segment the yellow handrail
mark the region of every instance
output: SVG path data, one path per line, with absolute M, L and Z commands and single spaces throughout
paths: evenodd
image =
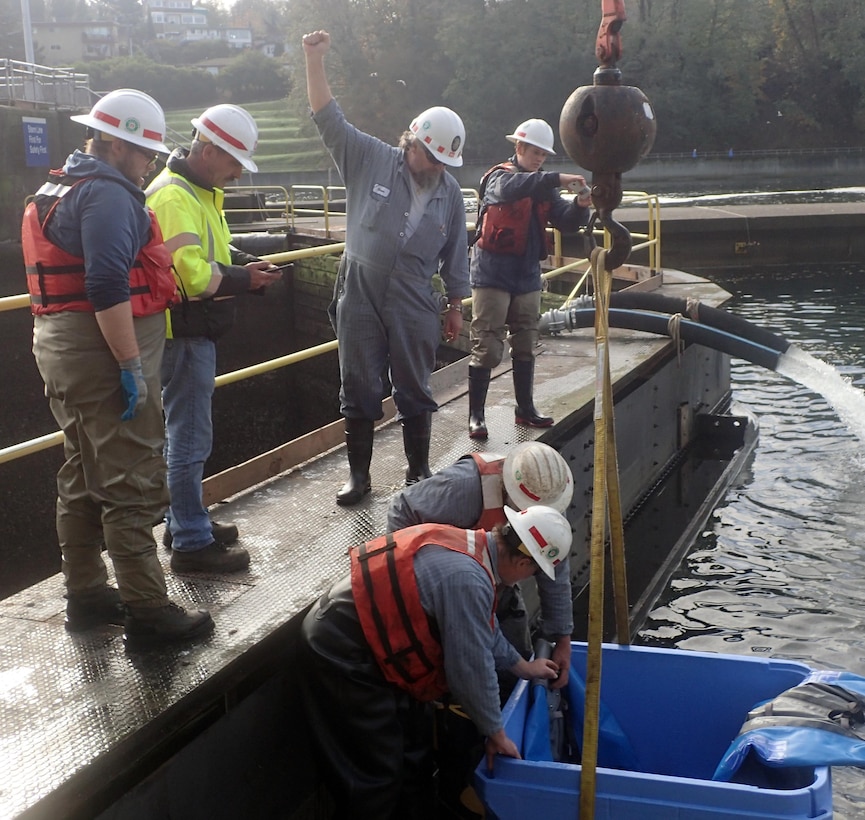
M 290 217 L 294 218 L 295 213 L 306 213 L 324 216 L 326 229 L 329 233 L 328 204 L 346 190 L 341 186 L 291 185 L 291 196 L 287 196 L 286 202 L 291 204 Z M 216 376 L 216 387 L 222 386 L 300 362 L 337 349 L 338 343 L 334 340 L 267 361 Z M 622 199 L 625 204 L 646 201 L 649 209 L 648 234 L 631 234 L 647 241 L 633 245 L 632 252 L 648 248 L 650 265 L 653 270 L 658 270 L 660 265 L 660 210 L 657 196 L 639 192 L 625 192 Z M 0 449 L 0 464 L 62 444 L 64 435 L 59 431 Z M 345 242 L 338 242 L 320 246 L 262 255 L 263 259 L 279 264 L 324 255 L 340 254 L 345 250 Z M 546 281 L 586 266 L 586 270 L 569 296 L 568 301 L 574 298 L 587 279 L 590 261 L 581 257 L 542 274 L 542 280 Z M 313 190 L 322 194 L 323 210 L 295 208 L 294 190 L 301 191 Z M 0 298 L 0 312 L 30 307 L 30 299 L 28 293 Z M 554 230 L 554 258 L 561 261 L 561 233 Z M 478 196 L 476 189 L 461 189 L 465 199 Z M 609 247 L 610 236 L 604 231 L 604 247 Z M 474 232 L 474 222 L 467 222 L 467 231 Z M 270 188 L 286 191 L 279 186 L 265 186 L 256 189 Z M 463 305 L 471 305 L 472 297 L 463 299 Z

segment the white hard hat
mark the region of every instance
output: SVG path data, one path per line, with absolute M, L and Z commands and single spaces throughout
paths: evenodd
M 508 507 L 504 508 L 509 523 L 520 539 L 532 558 L 549 578 L 555 579 L 555 567 L 561 560 L 569 555 L 572 543 L 572 530 L 566 518 L 559 512 L 550 507 L 537 505 L 518 512 Z
M 132 89 L 118 89 L 107 94 L 98 100 L 88 114 L 70 116 L 71 120 L 85 125 L 99 132 L 116 137 L 139 146 L 159 152 L 169 153 L 170 149 L 164 145 L 166 130 L 165 117 L 161 106 L 148 94 Z
M 453 111 L 446 107 L 436 106 L 422 112 L 410 123 L 410 130 L 436 159 L 451 167 L 460 167 L 463 163 L 462 155 L 465 139 L 465 129 L 461 118 Z
M 553 448 L 541 442 L 532 441 L 518 445 L 506 457 L 503 465 L 502 478 L 508 497 L 520 510 L 535 505 L 545 505 L 553 508 L 559 512 L 564 512 L 570 503 L 573 495 L 573 476 L 564 458 Z
M 205 139 L 220 147 L 241 163 L 244 168 L 251 172 L 257 172 L 258 168 L 252 157 L 257 146 L 258 136 L 258 128 L 252 116 L 245 109 L 229 104 L 220 104 L 207 109 L 200 116 L 190 120 L 200 138 L 202 134 Z
M 508 140 L 515 143 L 520 142 L 531 144 L 543 150 L 549 154 L 554 155 L 553 145 L 554 141 L 553 131 L 550 125 L 542 119 L 533 118 L 523 122 L 515 129 L 514 133 L 506 136 Z

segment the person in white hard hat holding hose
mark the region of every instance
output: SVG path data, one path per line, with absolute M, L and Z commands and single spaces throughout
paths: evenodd
M 188 612 L 170 601 L 151 526 L 163 516 L 168 505 L 159 369 L 165 341 L 165 309 L 177 297 L 170 256 L 141 189 L 159 154 L 166 153 L 164 112 L 151 96 L 133 89 L 118 89 L 99 99 L 88 113 L 70 118 L 86 127 L 86 150 L 71 153 L 62 170 L 54 171 L 24 211 L 22 242 L 34 323 L 33 350 L 52 411 L 63 433 L 65 462 L 57 475 L 56 523 L 66 587 L 66 629 L 75 632 L 108 625 L 124 625 L 129 648 L 145 647 L 202 637 L 214 628 L 208 611 Z M 114 564 L 117 588 L 108 585 L 102 545 Z
M 422 778 L 431 745 L 431 702 L 450 694 L 485 738 L 485 754 L 490 768 L 496 754 L 519 758 L 518 747 L 504 730 L 496 670 L 506 669 L 523 679 L 553 679 L 563 670 L 551 659 L 524 660 L 504 637 L 494 616 L 497 585 L 518 583 L 540 573 L 553 577 L 556 564 L 569 553 L 572 534 L 567 520 L 553 508 L 536 505 L 524 511 L 506 510 L 507 521 L 488 532 L 428 523 L 399 531 L 350 549 L 351 576 L 338 583 L 314 605 L 302 623 L 298 660 L 304 671 L 300 682 L 304 716 L 309 722 L 310 736 L 336 807 L 335 817 L 380 819 L 436 816 Z
M 374 422 L 383 416 L 384 375 L 388 368 L 394 400 L 402 427 L 406 460 L 405 484 L 411 484 L 429 476 L 430 415 L 438 409 L 429 386 L 439 342 L 456 338 L 462 326 L 461 300 L 469 294 L 465 208 L 459 184 L 445 169 L 462 165 L 465 131 L 461 118 L 449 108 L 436 105 L 415 117 L 395 148 L 363 132 L 348 123 L 332 95 L 325 73 L 324 58 L 331 45 L 329 33 L 317 30 L 303 37 L 309 101 L 321 138 L 331 155 L 347 189 L 346 248 L 342 258 L 330 316 L 338 337 L 341 378 L 340 409 L 344 418 L 350 477 L 335 498 L 339 505 L 356 505 L 369 491 Z M 442 329 L 442 300 L 431 281 L 438 272 L 448 293 Z
M 505 337 L 509 341 L 516 404 L 515 424 L 538 428 L 551 427 L 554 419 L 540 414 L 535 407 L 533 394 L 535 349 L 537 345 L 542 282 L 540 264 L 548 255 L 546 229 L 549 224 L 563 231 L 574 231 L 588 223 L 590 196 L 584 177 L 577 174 L 542 171 L 546 157 L 553 154 L 553 129 L 542 119 L 528 119 L 505 138 L 515 144 L 515 153 L 509 160 L 488 170 L 481 179 L 479 212 L 471 259 L 472 311 L 471 332 L 472 350 L 469 366 L 469 437 L 486 440 L 485 405 L 491 370 L 502 361 Z M 559 192 L 563 188 L 580 193 L 569 203 Z
M 524 510 L 537 505 L 546 505 L 564 514 L 573 497 L 573 477 L 567 462 L 555 449 L 541 442 L 528 442 L 516 446 L 505 456 L 489 453 L 471 453 L 424 481 L 400 491 L 392 497 L 387 514 L 387 530 L 395 531 L 422 523 L 450 524 L 457 527 L 491 529 L 506 522 L 506 510 Z M 554 645 L 552 658 L 562 672 L 551 687 L 560 688 L 567 685 L 573 627 L 572 596 L 568 555 L 556 564 L 554 578 L 540 573 L 536 578 L 544 634 Z M 497 614 L 504 634 L 524 657 L 531 657 L 532 646 L 525 604 L 518 584 L 499 588 Z
M 171 567 L 176 572 L 238 572 L 247 568 L 250 556 L 244 548 L 234 545 L 239 533 L 235 524 L 213 522 L 203 504 L 202 485 L 204 466 L 212 447 L 212 401 L 216 372 L 216 342 L 234 324 L 237 296 L 268 286 L 283 276 L 275 266 L 234 248 L 223 212 L 224 188 L 246 172 L 258 171 L 253 158 L 259 132 L 251 114 L 237 106 L 220 103 L 190 121 L 195 129 L 190 149 L 178 148 L 169 156 L 166 167 L 146 189 L 148 205 L 155 211 L 172 258 L 181 299 L 171 310 L 165 354 L 162 366 L 162 390 L 166 427 L 166 457 L 171 500 L 163 542 L 172 548 Z

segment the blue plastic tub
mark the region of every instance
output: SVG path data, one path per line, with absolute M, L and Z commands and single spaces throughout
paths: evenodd
M 806 665 L 795 662 L 673 650 L 605 645 L 603 651 L 601 700 L 604 708 L 617 720 L 635 756 L 638 771 L 598 767 L 594 820 L 730 820 L 734 818 L 817 818 L 824 820 L 832 817 L 831 775 L 827 766 L 796 771 L 800 783 L 810 783 L 806 788 L 773 788 L 711 781 L 712 774 L 752 707 L 800 683 L 811 671 Z M 475 785 L 493 820 L 524 820 L 579 817 L 580 765 L 498 758 L 491 776 L 483 760 L 475 772 Z M 520 745 L 529 708 L 529 686 L 521 681 L 503 710 L 506 732 Z M 572 661 L 576 672 L 585 677 L 586 644 L 573 643 Z

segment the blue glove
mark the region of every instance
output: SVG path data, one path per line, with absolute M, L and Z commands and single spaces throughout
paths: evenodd
M 126 403 L 126 409 L 121 416 L 121 421 L 127 421 L 133 418 L 147 399 L 148 392 L 146 383 L 143 376 L 141 357 L 134 357 L 118 363 L 120 368 L 120 375 L 121 385 Z

